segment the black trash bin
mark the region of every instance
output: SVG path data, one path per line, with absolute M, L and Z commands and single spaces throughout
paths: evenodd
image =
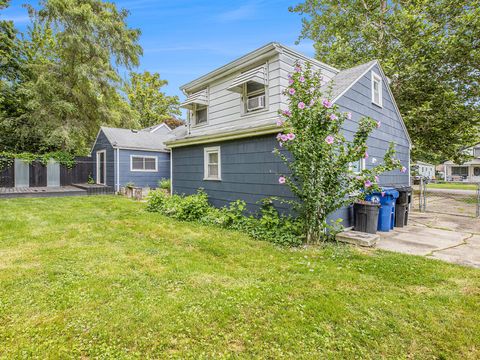
M 409 186 L 405 186 L 401 187 L 397 187 L 397 191 L 399 192 L 399 196 L 396 201 L 395 212 L 395 227 L 403 227 L 408 224 L 408 220 L 409 206 L 411 202 L 412 196 L 412 188 Z
M 357 231 L 374 234 L 377 232 L 378 223 L 378 219 L 380 204 L 367 201 L 356 203 L 354 205 L 354 230 Z

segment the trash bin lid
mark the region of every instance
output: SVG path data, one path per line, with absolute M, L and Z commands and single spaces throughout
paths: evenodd
M 397 191 L 402 192 L 412 192 L 412 187 L 410 186 L 405 185 L 403 186 L 397 186 L 396 189 Z
M 382 192 L 383 192 L 385 196 L 390 196 L 396 199 L 397 198 L 399 197 L 399 192 L 394 188 L 382 188 Z

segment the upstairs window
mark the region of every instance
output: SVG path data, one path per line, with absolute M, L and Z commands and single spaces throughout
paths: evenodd
M 382 103 L 383 99 L 382 98 L 382 79 L 379 75 L 372 71 L 372 79 L 371 83 L 372 93 L 372 103 L 378 106 L 382 107 Z
M 208 110 L 207 106 L 203 105 L 195 105 L 195 108 L 193 114 L 194 120 L 194 124 L 196 125 L 203 124 L 207 123 L 208 119 Z
M 204 180 L 221 180 L 221 160 L 220 147 L 212 147 L 204 148 Z
M 156 156 L 136 156 L 132 155 L 130 158 L 130 165 L 131 171 L 152 172 L 156 172 L 157 170 L 158 163 L 157 158 Z
M 244 103 L 244 113 L 249 113 L 265 109 L 266 105 L 266 89 L 265 85 L 255 82 L 247 82 L 244 86 L 244 97 L 243 95 Z

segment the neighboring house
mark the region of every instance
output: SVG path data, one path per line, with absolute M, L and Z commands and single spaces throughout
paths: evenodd
M 451 161 L 447 161 L 443 163 L 443 170 L 446 181 L 457 181 L 476 182 L 480 182 L 480 143 L 465 149 L 464 152 L 474 158 L 462 164 L 456 164 Z
M 287 108 L 287 98 L 281 93 L 288 85 L 288 74 L 292 73 L 295 62 L 310 62 L 315 69 L 321 71 L 326 82 L 325 88 L 332 84 L 332 100 L 344 111 L 352 111 L 352 120 L 344 122 L 345 137 L 351 139 L 361 117 L 368 116 L 382 123 L 381 127 L 373 131 L 368 141 L 370 158 L 365 162 L 360 162 L 354 166 L 371 168 L 373 157 L 381 162 L 390 142 L 396 142 L 397 156 L 405 167 L 409 170 L 410 139 L 388 85 L 388 80 L 376 60 L 353 68 L 341 71 L 276 43 L 270 43 L 199 78 L 181 87 L 187 98 L 182 107 L 188 110 L 187 126 L 178 131 L 174 139 L 166 141 L 172 155 L 172 178 L 173 192 L 191 194 L 202 188 L 208 193 L 211 203 L 221 207 L 239 198 L 246 202 L 250 210 L 258 210 L 258 201 L 271 195 L 291 199 L 292 195 L 287 186 L 278 184 L 278 175 L 287 172 L 286 166 L 272 151 L 278 144 L 276 138 L 279 129 L 276 125 L 279 111 Z M 397 170 L 381 176 L 381 184 L 390 186 L 409 185 L 409 172 L 402 173 Z M 333 216 L 343 218 L 345 226 L 351 224 L 351 209 L 344 209 Z M 279 204 L 280 211 L 288 211 L 288 205 Z
M 435 165 L 420 161 L 418 161 L 413 165 L 412 169 L 416 174 L 417 175 L 431 180 L 435 178 Z
M 134 130 L 117 128 L 101 127 L 91 151 L 91 155 L 95 162 L 93 177 L 97 184 L 102 184 L 112 187 L 117 191 L 130 182 L 139 187 L 157 187 L 158 180 L 162 178 L 170 178 L 170 152 L 164 145 L 165 140 L 171 136 L 172 131 L 165 123 L 145 130 Z

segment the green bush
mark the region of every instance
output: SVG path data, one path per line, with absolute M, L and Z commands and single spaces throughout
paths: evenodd
M 162 178 L 162 179 L 158 181 L 158 187 L 161 189 L 169 191 L 171 190 L 171 183 L 170 179 Z
M 217 226 L 224 228 L 242 231 L 256 239 L 272 242 L 280 245 L 291 246 L 297 246 L 302 244 L 302 229 L 298 220 L 286 216 L 280 215 L 275 208 L 271 199 L 265 199 L 262 203 L 262 207 L 258 216 L 245 216 L 247 208 L 245 201 L 238 200 L 230 203 L 228 207 L 218 208 L 209 205 L 207 194 L 200 189 L 196 194 L 185 196 L 167 194 L 163 191 L 151 191 L 147 206 L 147 211 L 158 212 L 170 217 L 180 220 L 189 221 L 197 221 L 203 224 Z

